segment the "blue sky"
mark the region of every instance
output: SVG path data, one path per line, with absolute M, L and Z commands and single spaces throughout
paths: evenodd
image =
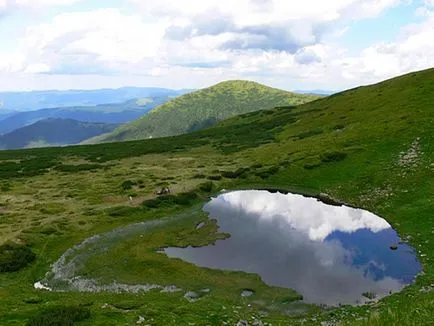
M 228 79 L 248 79 L 285 89 L 316 89 L 339 90 L 376 82 L 405 73 L 434 66 L 434 1 L 430 0 L 306 0 L 302 1 L 284 0 L 145 0 L 0 0 L 0 91 L 50 89 L 88 89 L 129 86 L 155 86 L 175 88 L 200 88 Z

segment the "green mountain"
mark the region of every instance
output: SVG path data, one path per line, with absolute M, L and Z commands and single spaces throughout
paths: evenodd
M 249 113 L 223 121 L 210 128 L 178 136 L 128 142 L 0 152 L 0 325 L 114 325 L 136 324 L 138 320 L 151 325 L 235 325 L 243 320 L 260 325 L 431 325 L 433 320 L 434 282 L 433 200 L 434 186 L 434 68 L 396 78 L 374 85 L 356 88 L 296 107 L 290 106 Z M 324 193 L 351 206 L 366 209 L 386 219 L 398 233 L 404 243 L 385 243 L 372 249 L 381 252 L 407 253 L 413 249 L 424 270 L 414 282 L 402 291 L 367 305 L 329 307 L 306 305 L 293 290 L 268 285 L 256 274 L 200 267 L 178 259 L 171 259 L 160 252 L 160 247 L 201 247 L 225 238 L 211 217 L 200 209 L 212 196 L 216 196 L 224 189 L 271 189 L 324 198 Z M 50 276 L 54 265 L 62 277 L 52 283 L 60 292 L 33 289 L 34 282 Z M 375 277 L 388 283 L 395 283 L 391 277 L 382 278 L 383 265 L 373 261 L 366 264 L 376 269 Z M 156 191 L 169 186 L 171 195 L 157 196 Z M 70 281 L 78 282 L 81 288 L 70 290 Z M 249 298 L 240 294 L 247 289 L 253 293 Z M 121 293 L 124 284 L 131 292 Z M 61 268 L 63 263 L 71 263 L 70 268 Z M 269 254 L 277 258 L 281 253 L 277 251 Z M 361 275 L 366 266 L 358 266 Z M 152 291 L 146 292 L 146 285 L 151 285 Z M 340 241 L 332 239 L 333 247 Z M 102 287 L 105 291 L 91 292 Z M 172 287 L 154 288 L 158 285 Z M 60 259 L 60 266 L 53 264 Z
M 9 133 L 0 136 L 0 149 L 16 149 L 29 147 L 59 146 L 64 145 L 77 144 L 84 140 L 101 134 L 110 132 L 119 126 L 119 124 L 91 123 L 78 121 L 70 119 L 61 119 L 49 118 L 15 130 Z
M 217 122 L 239 114 L 281 106 L 302 104 L 319 98 L 319 96 L 293 93 L 269 87 L 254 82 L 237 80 L 224 82 L 211 87 L 181 96 L 156 108 L 147 115 L 121 127 L 108 135 L 92 140 L 92 142 L 109 142 L 160 137 L 178 135 L 202 129 L 211 126 Z

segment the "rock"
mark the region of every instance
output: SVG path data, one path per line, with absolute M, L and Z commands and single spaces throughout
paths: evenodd
M 255 326 L 263 326 L 264 325 L 262 321 L 260 320 L 255 320 L 252 325 Z
M 241 294 L 242 297 L 249 297 L 253 295 L 254 293 L 254 291 L 250 290 L 246 290 L 248 289 L 244 290 L 243 290 Z
M 184 297 L 185 299 L 190 302 L 194 302 L 198 300 L 199 299 L 199 295 L 195 292 L 192 291 L 188 292 L 184 295 Z
M 235 325 L 238 326 L 249 326 L 249 323 L 245 320 L 241 320 Z
M 391 250 L 396 251 L 398 248 L 398 246 L 396 245 L 391 245 L 390 248 Z
M 145 322 L 145 318 L 141 316 L 139 316 L 138 319 L 139 320 L 135 323 L 137 324 L 141 324 Z

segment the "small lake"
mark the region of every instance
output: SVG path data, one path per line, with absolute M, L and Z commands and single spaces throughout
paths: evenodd
M 166 248 L 165 253 L 172 258 L 179 258 L 202 267 L 234 271 L 241 271 L 258 274 L 267 285 L 294 289 L 304 296 L 304 302 L 329 305 L 348 304 L 361 304 L 373 298 L 377 299 L 398 291 L 415 279 L 416 275 L 420 273 L 421 267 L 412 248 L 401 242 L 397 234 L 385 220 L 367 211 L 348 207 L 327 205 L 314 198 L 307 198 L 300 195 L 275 193 L 251 190 L 225 193 L 213 199 L 203 207 L 210 217 L 217 220 L 220 232 L 230 233 L 231 237 L 225 240 L 219 240 L 213 245 L 197 248 Z

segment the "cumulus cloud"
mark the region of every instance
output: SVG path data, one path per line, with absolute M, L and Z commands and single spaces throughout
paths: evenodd
M 345 207 L 341 207 L 326 205 L 313 198 L 307 198 L 300 195 L 278 193 L 274 194 L 267 191 L 238 191 L 221 195 L 213 200 L 216 205 L 222 205 L 236 211 L 240 211 L 244 214 L 255 216 L 259 216 L 259 220 L 272 221 L 277 221 L 282 224 L 308 235 L 311 240 L 316 241 L 321 241 L 325 239 L 334 232 L 338 231 L 350 233 L 363 229 L 368 229 L 375 233 L 392 227 L 385 220 L 367 211 Z
M 179 79 L 178 87 L 183 87 L 185 78 L 193 82 L 190 87 L 202 87 L 223 79 L 238 78 L 253 79 L 276 87 L 315 88 L 329 87 L 339 89 L 373 82 L 412 70 L 427 68 L 434 65 L 433 47 L 426 40 L 430 38 L 434 24 L 429 6 L 432 1 L 426 1 L 423 22 L 404 28 L 398 39 L 370 45 L 356 54 L 350 54 L 345 44 L 339 44 L 339 37 L 349 29 L 352 22 L 377 16 L 386 10 L 407 1 L 401 0 L 335 0 L 326 2 L 314 0 L 297 1 L 277 0 L 207 0 L 190 0 L 187 6 L 184 1 L 162 0 L 157 2 L 149 0 L 128 0 L 134 7 L 134 12 L 117 8 L 61 13 L 45 22 L 28 26 L 24 34 L 17 38 L 17 48 L 9 52 L 0 49 L 0 73 L 20 72 L 61 75 L 66 74 L 90 74 L 159 77 L 158 85 L 166 86 Z M 13 1 L 0 0 L 0 8 L 9 6 L 70 5 L 75 0 Z

